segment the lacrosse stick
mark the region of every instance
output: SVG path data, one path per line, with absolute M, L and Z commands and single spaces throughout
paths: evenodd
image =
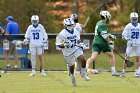
M 132 67 L 134 64 L 134 62 L 131 62 L 131 61 L 124 58 L 120 53 L 115 50 L 113 51 L 120 56 L 125 62 L 125 63 L 127 66 L 128 67 Z

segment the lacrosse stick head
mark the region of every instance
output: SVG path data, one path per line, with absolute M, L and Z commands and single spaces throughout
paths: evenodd
M 132 67 L 134 64 L 134 62 L 132 62 L 129 60 L 125 60 L 125 65 L 126 63 L 127 67 Z

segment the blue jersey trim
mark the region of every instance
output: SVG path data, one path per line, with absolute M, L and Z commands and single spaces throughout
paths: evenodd
M 74 33 L 74 29 L 71 30 L 73 31 L 71 31 L 66 28 L 65 28 L 69 33 L 73 34 Z

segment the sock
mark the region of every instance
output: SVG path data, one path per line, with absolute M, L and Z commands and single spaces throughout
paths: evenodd
M 16 66 L 15 64 L 14 68 L 18 68 L 17 64 Z
M 32 68 L 35 68 L 36 66 L 36 55 L 32 54 L 31 55 L 31 60 Z
M 81 74 L 84 73 L 85 75 L 86 71 L 86 68 L 81 68 Z
M 35 69 L 32 69 L 32 73 L 35 73 Z
M 111 67 L 112 72 L 116 72 L 115 67 Z
M 89 58 L 86 63 L 86 69 L 88 69 L 90 65 L 94 60 L 95 62 L 95 59 L 91 58 Z
M 7 63 L 7 67 L 10 67 L 12 65 L 8 64 Z
M 139 75 L 140 73 L 140 68 L 139 66 L 137 73 L 138 72 Z
M 43 73 L 45 73 L 45 70 L 43 69 L 40 71 Z
M 138 69 L 135 69 L 135 73 L 138 73 Z
M 87 62 L 86 67 L 87 70 L 89 68 L 89 64 Z
M 122 73 L 125 73 L 125 69 L 122 69 Z

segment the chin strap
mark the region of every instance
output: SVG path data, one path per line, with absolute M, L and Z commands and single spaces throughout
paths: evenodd
M 34 28 L 35 26 L 35 28 L 39 25 L 37 24 L 38 25 L 33 25 Z

